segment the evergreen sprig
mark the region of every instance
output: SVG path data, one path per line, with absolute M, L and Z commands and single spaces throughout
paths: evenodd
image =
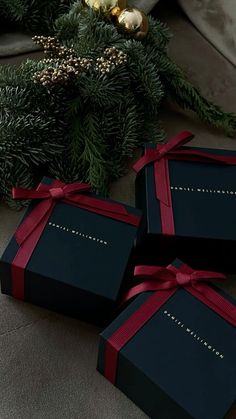
M 122 32 L 107 15 L 84 6 L 81 1 L 76 1 L 72 6 L 69 12 L 59 17 L 55 24 L 55 38 L 37 38 L 37 43 L 42 43 L 47 51 L 46 58 L 38 62 L 28 60 L 18 68 L 2 66 L 0 70 L 0 193 L 12 205 L 10 194 L 11 187 L 17 184 L 24 187 L 32 186 L 42 174 L 50 175 L 66 182 L 83 181 L 91 183 L 95 189 L 105 194 L 109 191 L 110 182 L 122 176 L 126 171 L 127 158 L 131 158 L 135 149 L 147 141 L 157 142 L 165 140 L 165 133 L 160 124 L 159 113 L 164 97 L 169 96 L 183 108 L 192 110 L 204 121 L 233 135 L 236 129 L 236 118 L 234 114 L 224 112 L 217 106 L 207 101 L 188 80 L 180 68 L 168 58 L 167 48 L 170 37 L 168 29 L 160 22 L 149 16 L 149 33 L 143 41 L 134 40 L 129 34 Z
M 63 101 L 63 97 L 57 97 L 58 103 L 53 95 L 51 98 L 42 86 L 36 86 L 32 80 L 32 76 L 36 68 L 41 68 L 41 64 L 27 62 L 19 67 L 14 67 L 2 66 L 0 70 L 0 184 L 0 190 L 3 196 L 10 202 L 11 190 L 13 185 L 19 185 L 27 187 L 33 185 L 36 174 L 36 168 L 41 168 L 46 165 L 54 159 L 56 155 L 60 154 L 64 148 L 64 137 L 65 123 L 61 107 Z
M 220 129 L 223 129 L 229 136 L 234 137 L 236 130 L 236 115 L 233 113 L 225 112 L 218 106 L 206 100 L 200 93 L 186 78 L 182 70 L 171 61 L 168 56 L 164 54 L 160 59 L 160 74 L 166 87 L 166 91 L 171 97 L 174 100 L 184 109 L 189 109 L 196 113 L 200 119 L 208 124 Z
M 22 29 L 32 33 L 50 33 L 53 29 L 53 24 L 56 18 L 67 11 L 72 0 L 0 0 L 0 20 L 1 26 L 6 27 L 10 24 L 15 28 Z

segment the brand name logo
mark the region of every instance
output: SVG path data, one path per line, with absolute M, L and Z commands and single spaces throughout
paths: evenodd
M 48 224 L 50 227 L 55 228 L 64 232 L 69 233 L 73 235 L 78 236 L 83 239 L 87 239 L 92 241 L 101 245 L 107 246 L 108 244 L 109 243 L 101 238 L 96 237 L 90 234 L 87 234 L 84 232 L 66 227 L 67 226 L 56 224 L 58 223 L 49 222 Z
M 179 327 L 193 339 L 199 344 L 207 350 L 211 351 L 216 357 L 220 359 L 224 359 L 224 355 L 205 339 L 199 335 L 199 333 L 186 326 L 185 324 L 174 315 L 165 309 L 163 312 L 164 316 L 165 316 L 171 320 L 174 324 Z
M 197 187 L 193 187 L 177 186 L 171 186 L 171 190 L 175 191 L 186 192 L 194 192 L 210 194 L 215 194 L 226 195 L 231 196 L 236 195 L 236 191 L 230 190 L 217 189 L 213 189 Z

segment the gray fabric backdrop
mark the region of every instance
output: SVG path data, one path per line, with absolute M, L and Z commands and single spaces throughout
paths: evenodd
M 133 5 L 137 7 L 139 7 L 145 11 L 145 12 L 149 12 L 155 5 L 160 0 L 130 0 L 129 3 L 129 5 Z
M 203 35 L 231 62 L 236 66 L 236 0 L 178 0 L 181 6 L 192 22 Z M 151 3 L 151 1 L 147 1 L 146 4 Z

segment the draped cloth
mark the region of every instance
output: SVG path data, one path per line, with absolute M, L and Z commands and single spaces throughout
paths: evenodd
M 206 39 L 212 43 L 218 51 L 228 59 L 232 64 L 236 65 L 236 0 L 179 0 L 178 1 L 180 5 L 191 21 Z
M 128 4 L 139 8 L 146 12 L 146 13 L 150 12 L 153 7 L 157 4 L 159 0 L 129 0 Z

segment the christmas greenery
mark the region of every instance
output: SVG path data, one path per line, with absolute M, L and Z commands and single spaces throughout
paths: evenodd
M 127 158 L 131 157 L 135 148 L 147 141 L 157 142 L 165 139 L 165 133 L 160 126 L 159 113 L 164 97 L 169 96 L 185 109 L 193 110 L 205 122 L 222 129 L 230 135 L 234 135 L 236 128 L 236 118 L 234 114 L 224 112 L 219 108 L 202 97 L 198 90 L 191 85 L 183 73 L 169 58 L 167 52 L 169 33 L 164 25 L 150 16 L 148 34 L 142 41 L 136 40 L 128 33 L 116 25 L 109 15 L 86 7 L 80 1 L 73 4 L 68 14 L 63 15 L 55 22 L 55 38 L 36 37 L 35 42 L 43 46 L 47 57 L 38 62 L 29 60 L 18 67 L 2 67 L 0 71 L 0 193 L 12 205 L 10 194 L 12 185 L 19 185 L 23 187 L 33 186 L 42 174 L 47 174 L 67 182 L 80 180 L 91 183 L 95 189 L 103 193 L 108 193 L 110 182 L 125 174 Z
M 68 7 L 72 0 L 0 0 L 0 28 L 5 28 L 9 29 L 9 23 L 13 28 L 22 29 L 34 33 L 36 32 L 41 33 L 47 33 L 52 31 L 54 21 L 59 15 L 64 13 L 67 11 Z

